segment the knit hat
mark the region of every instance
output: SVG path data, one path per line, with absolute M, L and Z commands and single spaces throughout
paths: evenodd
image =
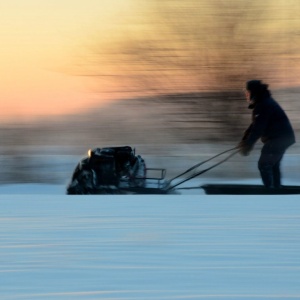
M 262 85 L 261 80 L 249 80 L 251 81 L 247 81 L 246 85 L 246 89 L 251 92 L 253 92 L 260 91 L 262 87 Z
M 251 80 L 246 83 L 246 88 L 250 93 L 250 98 L 254 103 L 257 102 L 261 101 L 265 98 L 271 96 L 271 94 L 269 90 L 268 89 L 268 85 L 263 83 L 259 80 Z
M 246 89 L 252 93 L 250 94 L 259 94 L 266 91 L 268 89 L 268 85 L 262 83 L 261 80 L 251 80 L 246 83 Z

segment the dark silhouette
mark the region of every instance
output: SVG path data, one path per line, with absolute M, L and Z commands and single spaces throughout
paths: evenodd
M 287 148 L 295 143 L 295 137 L 293 129 L 287 116 L 284 111 L 276 101 L 272 97 L 267 85 L 262 83 L 260 80 L 251 80 L 246 83 L 246 91 L 245 89 L 246 98 L 249 104 L 249 109 L 252 109 L 252 122 L 245 132 L 241 142 L 239 144 L 240 153 L 245 156 L 249 154 L 257 140 L 261 138 L 264 145 L 261 151 L 261 155 L 258 162 L 258 167 L 264 186 L 270 188 L 279 188 L 281 184 L 280 163 Z

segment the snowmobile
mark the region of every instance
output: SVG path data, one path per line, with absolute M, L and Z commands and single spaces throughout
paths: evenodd
M 73 173 L 71 181 L 67 188 L 67 194 L 71 195 L 82 194 L 122 194 L 126 193 L 141 194 L 162 194 L 166 189 L 167 183 L 165 179 L 166 170 L 159 168 L 147 168 L 145 161 L 140 155 L 136 155 L 135 150 L 129 146 L 122 146 L 120 147 L 110 147 L 90 149 L 87 157 L 83 158 L 77 165 Z

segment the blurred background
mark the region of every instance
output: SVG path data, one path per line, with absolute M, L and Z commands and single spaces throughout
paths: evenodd
M 0 184 L 28 182 L 66 184 L 70 178 L 76 164 L 87 152 L 89 148 L 110 146 L 129 145 L 145 158 L 149 167 L 166 167 L 169 176 L 175 175 L 196 163 L 235 146 L 241 138 L 251 119 L 243 93 L 245 82 L 251 79 L 260 79 L 267 83 L 274 97 L 287 112 L 299 141 L 300 83 L 300 1 L 296 0 L 242 0 L 150 0 L 124 0 L 48 1 L 30 0 L 24 1 L 13 0 L 0 4 L 1 27 L 0 34 L 2 44 L 0 58 Z M 237 155 L 225 164 L 210 172 L 205 176 L 228 179 L 247 178 L 258 178 L 257 161 L 262 143 L 258 142 L 255 149 L 248 158 Z M 300 163 L 298 143 L 289 149 L 283 161 L 284 178 L 297 180 Z

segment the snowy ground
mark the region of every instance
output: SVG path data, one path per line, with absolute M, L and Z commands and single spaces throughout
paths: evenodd
M 203 299 L 300 299 L 300 196 L 206 196 L 200 190 L 184 191 L 182 195 L 142 196 L 64 196 L 65 187 L 52 185 L 8 185 L 0 187 L 0 299 L 45 299 L 49 300 L 70 299 L 144 300 Z

